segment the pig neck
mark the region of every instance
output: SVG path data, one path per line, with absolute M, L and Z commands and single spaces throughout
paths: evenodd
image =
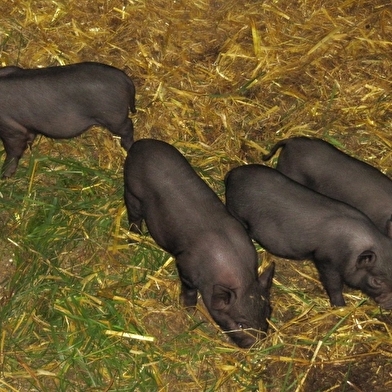
M 202 291 L 202 287 L 206 288 L 218 284 L 234 290 L 244 286 L 244 282 L 249 282 L 257 279 L 257 256 L 252 244 L 248 242 L 248 238 L 244 236 L 245 247 L 237 246 L 227 234 L 222 232 L 222 230 L 208 230 L 198 237 L 187 250 L 181 253 L 176 257 L 182 271 L 189 277 L 193 284 Z
M 323 244 L 319 248 L 319 250 L 326 249 L 326 253 L 332 254 L 334 260 L 341 260 L 343 256 L 346 259 L 353 257 L 355 258 L 365 251 L 371 251 L 378 253 L 385 248 L 392 250 L 392 241 L 384 235 L 374 226 L 372 222 L 365 217 L 362 219 L 347 219 L 344 217 L 339 217 L 335 219 L 331 219 L 329 223 L 326 224 L 326 233 L 332 233 L 333 241 Z

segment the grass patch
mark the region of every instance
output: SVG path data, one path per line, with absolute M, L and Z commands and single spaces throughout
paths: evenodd
M 391 390 L 391 313 L 380 309 L 358 291 L 346 290 L 347 308 L 332 310 L 312 264 L 277 259 L 277 269 L 272 292 L 273 313 L 268 337 L 253 350 L 241 350 L 230 344 L 200 303 L 195 313 L 188 313 L 178 305 L 179 282 L 173 258 L 158 248 L 149 236 L 136 236 L 129 245 L 123 197 L 122 166 L 125 154 L 118 141 L 106 130 L 95 128 L 75 139 L 58 141 L 40 137 L 22 159 L 15 177 L 0 184 L 0 391 L 252 391 L 266 392 L 365 391 L 383 392 Z M 390 51 L 392 43 L 391 10 L 386 1 L 327 2 L 317 1 L 195 1 L 80 1 L 54 2 L 17 0 L 0 4 L 0 64 L 33 67 L 65 64 L 81 61 L 101 61 L 125 70 L 136 83 L 138 113 L 134 115 L 135 139 L 150 137 L 173 143 L 189 160 L 204 180 L 222 197 L 224 175 L 231 167 L 247 162 L 260 162 L 260 158 L 277 140 L 296 135 L 318 136 L 391 174 L 391 67 Z M 274 258 L 258 248 L 262 266 Z M 0 161 L 4 161 L 4 151 L 0 145 Z

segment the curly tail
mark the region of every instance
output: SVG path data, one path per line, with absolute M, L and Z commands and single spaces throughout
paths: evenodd
M 269 153 L 262 156 L 262 160 L 265 161 L 267 161 L 273 157 L 279 149 L 284 147 L 288 141 L 290 139 L 285 139 L 278 142 L 274 145 Z

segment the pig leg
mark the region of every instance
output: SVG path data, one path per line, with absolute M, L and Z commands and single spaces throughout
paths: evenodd
M 197 303 L 197 290 L 187 277 L 186 272 L 181 266 L 186 264 L 186 260 L 182 261 L 182 257 L 180 254 L 176 259 L 176 264 L 179 275 L 181 282 L 181 290 L 179 298 L 180 300 L 180 304 L 185 307 L 195 307 Z
M 107 125 L 107 128 L 114 134 L 121 137 L 121 145 L 127 152 L 133 143 L 135 141 L 134 140 L 133 136 L 134 132 L 133 124 L 131 119 L 127 117 L 125 121 L 121 124 L 119 126 L 117 125 Z
M 181 286 L 180 301 L 181 305 L 185 307 L 195 307 L 197 303 L 197 289 L 190 288 L 190 287 L 182 282 Z
M 180 304 L 185 307 L 195 307 L 197 303 L 197 289 L 195 288 L 186 281 L 181 275 L 181 273 L 179 273 L 180 275 L 181 285 L 180 300 Z
M 129 226 L 129 230 L 135 233 L 139 234 L 141 233 L 141 229 L 143 217 L 140 201 L 135 197 L 133 195 L 126 185 L 125 187 L 124 194 L 124 199 L 127 211 L 128 217 Z
M 343 280 L 338 272 L 329 268 L 325 268 L 317 266 L 320 275 L 320 279 L 328 295 L 330 300 L 330 305 L 338 307 L 346 305 L 343 295 Z
M 11 177 L 16 171 L 19 161 L 22 156 L 28 145 L 31 145 L 35 138 L 35 134 L 29 133 L 16 133 L 15 135 L 13 130 L 6 132 L 13 136 L 2 138 L 3 143 L 6 154 L 6 157 L 1 171 L 2 175 L 1 179 L 5 179 Z

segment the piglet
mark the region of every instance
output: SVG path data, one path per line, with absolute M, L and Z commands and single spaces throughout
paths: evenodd
M 318 193 L 292 180 L 276 170 L 262 165 L 253 164 L 235 168 L 227 174 L 225 179 L 226 189 L 226 204 L 229 211 L 244 225 L 250 236 L 269 252 L 279 257 L 299 260 L 306 259 L 313 260 L 319 272 L 321 280 L 333 306 L 344 306 L 343 283 L 361 290 L 386 309 L 392 309 L 392 240 L 380 232 L 367 216 L 353 207 Z
M 150 139 L 142 139 L 134 143 L 128 152 L 124 167 L 125 192 L 124 197 L 131 231 L 140 233 L 143 219 L 151 235 L 158 245 L 175 257 L 181 283 L 180 302 L 187 307 L 195 307 L 197 302 L 197 292 L 199 291 L 207 309 L 216 322 L 239 347 L 247 348 L 253 345 L 258 337 L 268 329 L 267 319 L 270 314 L 269 294 L 274 270 L 272 263 L 259 278 L 257 271 L 258 260 L 255 248 L 245 230 L 239 222 L 227 212 L 225 206 L 218 197 L 196 173 L 188 162 L 176 148 L 164 142 Z
M 365 213 L 383 233 L 391 237 L 392 233 L 387 231 L 391 227 L 390 220 L 392 212 L 392 182 L 389 178 L 374 167 L 364 162 L 347 155 L 327 142 L 317 138 L 299 137 L 294 137 L 277 142 L 269 154 L 263 156 L 263 160 L 269 160 L 282 147 L 277 164 L 277 170 L 294 180 L 318 192 L 351 205 Z
M 129 109 L 135 113 L 135 90 L 133 82 L 124 72 L 111 66 L 99 63 L 86 62 L 71 65 L 36 69 L 24 69 L 14 66 L 0 68 L 0 137 L 3 142 L 6 156 L 2 171 L 2 178 L 7 178 L 14 174 L 18 166 L 18 162 L 27 146 L 32 144 L 37 134 L 41 134 L 56 139 L 71 138 L 79 135 L 94 125 L 103 126 L 110 130 L 113 134 L 121 137 L 121 146 L 128 151 L 133 142 L 133 123 L 128 117 Z

